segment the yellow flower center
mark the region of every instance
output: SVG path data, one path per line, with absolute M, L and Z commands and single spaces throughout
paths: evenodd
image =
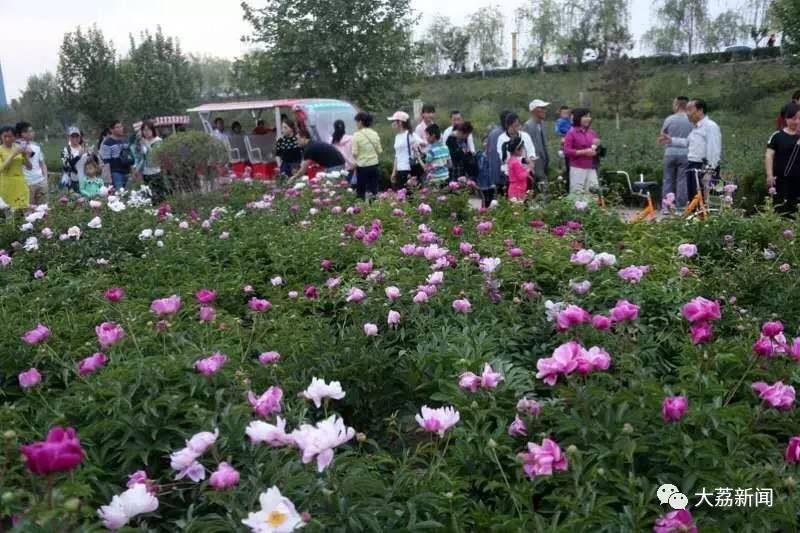
M 281 512 L 276 510 L 269 512 L 266 519 L 267 524 L 272 527 L 276 527 L 279 526 L 285 522 L 287 518 L 287 514 Z

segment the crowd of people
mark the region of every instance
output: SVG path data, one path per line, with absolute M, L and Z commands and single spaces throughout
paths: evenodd
M 476 128 L 456 109 L 449 113 L 449 123 L 443 131 L 436 121 L 436 108 L 424 103 L 416 126 L 407 112 L 399 110 L 387 118 L 393 132 L 393 162 L 389 180 L 393 189 L 444 185 L 463 176 L 476 182 L 485 207 L 500 196 L 518 202 L 547 189 L 555 165 L 550 150 L 558 142 L 558 174 L 565 176 L 570 194 L 588 196 L 601 186 L 597 170 L 606 150 L 593 126 L 589 108 L 560 106 L 552 128 L 547 125 L 549 102 L 536 98 L 528 106 L 530 117 L 523 122 L 516 112 L 505 109 L 478 145 Z M 153 121 L 143 121 L 134 136 L 127 136 L 123 122 L 116 120 L 104 131 L 96 148 L 88 144 L 79 128 L 70 127 L 62 155 L 62 175 L 60 186 L 88 198 L 96 196 L 104 186 L 111 185 L 118 190 L 126 187 L 132 174 L 149 186 L 155 202 L 161 202 L 170 189 L 152 153 L 162 140 Z M 377 195 L 379 186 L 379 164 L 383 148 L 371 114 L 361 111 L 355 117 L 356 131 L 348 133 L 342 120 L 335 121 L 330 139 L 313 139 L 300 120 L 296 123 L 284 115 L 275 144 L 276 161 L 281 175 L 295 179 L 305 174 L 312 164 L 318 169 L 346 171 L 359 199 Z M 703 185 L 701 177 L 719 179 L 722 157 L 722 135 L 719 127 L 708 115 L 705 100 L 678 95 L 672 103 L 673 113 L 666 118 L 656 140 L 664 146 L 662 192 L 662 211 L 667 214 L 672 206 L 682 210 Z M 22 121 L 15 126 L 0 128 L 0 207 L 19 208 L 46 201 L 48 168 L 31 124 Z M 766 182 L 781 211 L 795 212 L 800 194 L 800 91 L 780 110 L 775 131 L 768 140 L 765 157 Z M 242 125 L 235 121 L 227 131 L 222 117 L 215 120 L 212 135 L 220 139 L 242 134 Z M 252 135 L 278 133 L 259 119 Z

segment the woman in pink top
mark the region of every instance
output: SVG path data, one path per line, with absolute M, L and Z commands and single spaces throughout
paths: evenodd
M 352 153 L 352 137 L 346 134 L 345 125 L 342 120 L 336 120 L 334 123 L 334 131 L 332 135 L 331 143 L 342 155 L 345 161 L 345 169 L 350 176 L 355 166 L 355 162 Z
M 592 121 L 589 109 L 579 108 L 573 111 L 573 125 L 564 138 L 564 152 L 569 161 L 570 168 L 569 181 L 569 190 L 571 194 L 586 194 L 590 188 L 598 186 L 597 171 L 595 167 L 595 159 L 600 142 L 596 132 L 590 128 Z
M 509 155 L 507 164 L 509 184 L 508 187 L 508 197 L 512 200 L 523 200 L 527 197 L 528 181 L 528 177 L 530 173 L 530 169 L 522 163 L 522 158 L 524 151 L 524 145 L 521 137 L 514 137 L 507 142 L 503 149 L 503 153 Z

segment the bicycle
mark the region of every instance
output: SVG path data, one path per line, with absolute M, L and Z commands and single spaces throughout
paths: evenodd
M 689 169 L 694 175 L 696 187 L 696 193 L 684 210 L 683 217 L 689 220 L 699 219 L 704 220 L 708 218 L 712 213 L 717 213 L 721 212 L 725 204 L 724 199 L 724 190 L 729 181 L 716 176 L 716 170 L 709 168 Z
M 653 181 L 644 181 L 644 174 L 640 174 L 639 181 L 632 181 L 629 174 L 624 171 L 606 171 L 603 175 L 616 175 L 624 177 L 627 185 L 630 196 L 644 200 L 644 207 L 627 222 L 632 223 L 637 223 L 645 220 L 650 221 L 655 220 L 657 213 L 651 191 L 658 187 L 658 183 Z M 594 189 L 600 192 L 599 199 L 605 205 L 602 194 L 608 191 L 608 187 L 599 185 Z

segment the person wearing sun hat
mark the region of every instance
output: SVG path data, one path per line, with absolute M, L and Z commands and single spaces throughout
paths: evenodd
M 393 145 L 395 154 L 391 178 L 392 187 L 398 189 L 404 188 L 408 180 L 412 175 L 412 170 L 422 170 L 419 164 L 420 146 L 424 143 L 412 129 L 409 115 L 402 111 L 396 111 L 393 115 L 387 118 L 391 123 L 395 136 Z M 412 176 L 418 178 L 421 176 Z
M 522 129 L 531 137 L 536 151 L 537 158 L 534 164 L 534 176 L 536 183 L 546 183 L 549 169 L 549 156 L 547 148 L 547 138 L 545 132 L 546 129 L 544 123 L 546 116 L 546 108 L 551 104 L 540 99 L 535 99 L 529 103 L 529 110 L 531 114 L 531 118 L 525 122 Z

